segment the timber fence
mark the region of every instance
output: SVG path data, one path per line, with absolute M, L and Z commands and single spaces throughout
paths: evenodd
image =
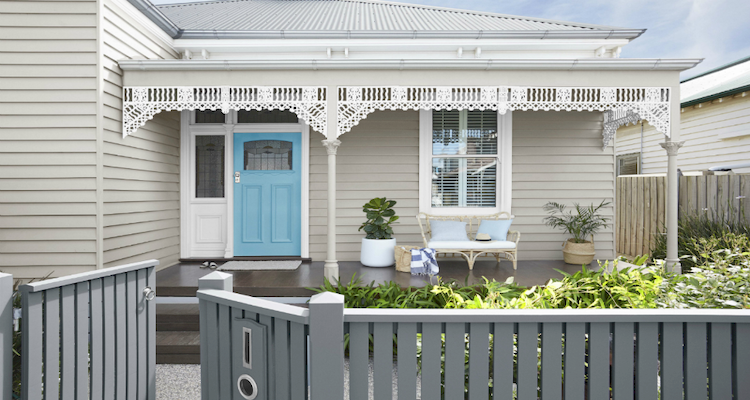
M 616 253 L 631 256 L 650 254 L 657 237 L 665 233 L 666 213 L 666 200 L 667 192 L 665 176 L 638 175 L 618 176 L 616 186 Z M 720 175 L 682 176 L 679 181 L 679 216 L 704 213 L 712 218 L 721 218 L 725 220 L 744 219 L 750 223 L 750 174 L 728 174 Z
M 25 400 L 80 399 L 122 399 L 155 400 L 155 302 L 151 301 L 155 295 L 155 268 L 159 261 L 152 260 L 41 281 L 20 286 L 22 301 L 22 341 L 21 398 Z M 6 324 L 7 318 L 3 311 L 0 322 L 0 333 L 4 336 L 11 324 Z M 4 280 L 0 276 L 0 306 L 6 297 Z M 3 362 L 3 377 L 9 375 L 12 369 Z M 9 349 L 4 342 L 0 354 Z
M 340 294 L 323 293 L 313 296 L 308 309 L 265 301 L 233 293 L 231 275 L 215 272 L 200 281 L 202 392 L 204 400 L 223 399 L 285 400 L 402 399 L 460 399 L 481 400 L 514 398 L 518 400 L 603 399 L 675 400 L 680 399 L 749 399 L 750 395 L 750 336 L 750 310 L 684 310 L 662 309 L 614 310 L 434 310 L 412 309 L 347 309 Z

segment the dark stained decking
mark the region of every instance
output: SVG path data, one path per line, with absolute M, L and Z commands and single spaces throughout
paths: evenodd
M 483 260 L 476 263 L 473 271 L 469 271 L 465 261 L 457 259 L 439 259 L 440 275 L 443 280 L 455 279 L 462 283 L 468 277 L 468 283 L 481 283 L 483 277 L 503 281 L 513 275 L 517 283 L 526 286 L 542 284 L 552 278 L 562 277 L 555 269 L 570 273 L 580 270 L 581 266 L 565 264 L 562 260 L 530 261 L 518 261 L 518 271 L 514 271 L 511 262 L 503 261 L 499 264 L 493 260 Z M 242 294 L 266 297 L 305 297 L 313 294 L 307 287 L 318 287 L 323 284 L 323 262 L 305 262 L 295 271 L 239 271 L 231 272 L 234 276 L 234 291 Z M 184 262 L 157 272 L 157 288 L 159 296 L 195 296 L 198 284 L 198 279 L 213 271 L 206 268 L 200 268 L 200 263 Z M 355 273 L 365 283 L 394 281 L 403 287 L 412 286 L 422 287 L 430 280 L 426 277 L 416 276 L 395 271 L 394 267 L 384 268 L 368 268 L 357 262 L 340 262 L 340 275 L 343 282 L 348 282 Z

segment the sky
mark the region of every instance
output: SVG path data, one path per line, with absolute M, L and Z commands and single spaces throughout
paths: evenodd
M 621 58 L 705 58 L 703 62 L 696 67 L 681 74 L 684 79 L 742 58 L 750 56 L 750 0 L 534 0 L 474 0 L 470 1 L 450 0 L 397 0 L 401 2 L 489 12 L 628 28 L 646 28 L 646 33 L 623 48 Z M 192 0 L 150 0 L 155 4 L 179 3 Z

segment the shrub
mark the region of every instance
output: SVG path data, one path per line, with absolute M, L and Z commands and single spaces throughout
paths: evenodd
M 713 212 L 710 216 L 708 213 L 693 213 L 681 215 L 678 224 L 678 256 L 682 258 L 683 271 L 688 271 L 697 264 L 692 260 L 692 256 L 698 257 L 701 252 L 697 249 L 696 240 L 716 238 L 716 248 L 734 249 L 737 245 L 735 237 L 727 234 L 743 235 L 750 238 L 750 225 L 741 214 L 735 217 L 736 213 Z M 657 235 L 652 250 L 652 259 L 666 259 L 666 235 Z M 744 247 L 744 251 L 750 251 L 749 247 Z
M 701 254 L 691 260 L 697 267 L 692 267 L 689 273 L 682 275 L 675 275 L 660 284 L 660 295 L 656 305 L 661 307 L 676 308 L 750 308 L 750 251 L 737 247 L 733 249 L 716 249 L 718 238 L 708 239 L 701 238 L 694 243 Z M 747 245 L 748 241 L 747 236 L 730 234 L 729 240 L 736 240 Z

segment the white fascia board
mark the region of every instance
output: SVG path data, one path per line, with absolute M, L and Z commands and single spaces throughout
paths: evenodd
M 131 60 L 123 60 L 118 63 L 123 70 L 171 70 L 175 71 L 204 70 L 265 70 L 272 69 L 289 70 L 382 69 L 423 69 L 512 70 L 525 69 L 548 70 L 663 70 L 682 71 L 693 67 L 699 63 L 702 59 L 593 59 L 466 59 L 444 60 L 358 60 L 346 59 L 342 60 L 332 59 L 300 60 Z
M 361 52 L 389 50 L 394 52 L 405 51 L 409 52 L 418 51 L 453 50 L 460 45 L 469 48 L 480 47 L 484 50 L 543 50 L 547 51 L 588 50 L 594 51 L 603 46 L 608 49 L 625 46 L 630 42 L 626 39 L 569 39 L 565 40 L 511 39 L 386 39 L 379 40 L 363 39 L 331 39 L 327 40 L 303 39 L 238 39 L 234 40 L 216 39 L 175 39 L 174 44 L 177 49 L 194 51 L 204 49 L 213 53 L 236 52 L 260 53 L 325 51 L 329 47 L 336 50 L 347 48 L 353 52 Z

